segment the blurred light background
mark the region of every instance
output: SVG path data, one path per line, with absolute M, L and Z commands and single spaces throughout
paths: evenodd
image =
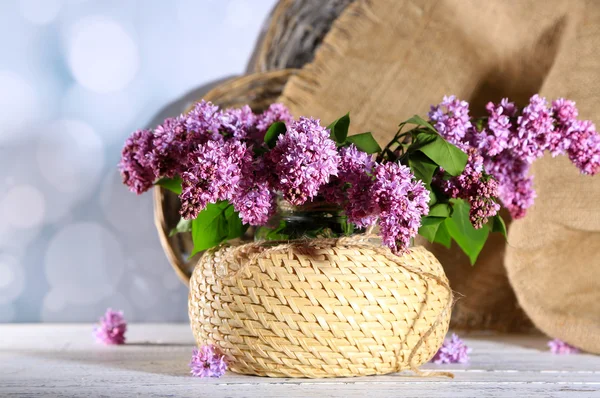
M 162 251 L 153 223 L 151 193 L 138 197 L 122 186 L 116 167 L 124 140 L 135 129 L 144 127 L 162 107 L 198 86 L 224 76 L 243 73 L 261 26 L 276 0 L 2 0 L 0 4 L 0 256 L 0 322 L 83 322 L 96 321 L 107 307 L 124 310 L 128 321 L 187 321 L 187 290 L 176 277 Z

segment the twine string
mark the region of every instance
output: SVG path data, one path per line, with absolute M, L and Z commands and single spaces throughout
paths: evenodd
M 292 241 L 261 241 L 233 246 L 225 244 L 219 246 L 209 251 L 213 254 L 220 250 L 225 248 L 229 249 L 219 261 L 225 264 L 240 264 L 238 269 L 221 275 L 215 270 L 214 275 L 218 281 L 222 281 L 236 278 L 252 265 L 258 265 L 259 259 L 268 258 L 270 254 L 285 251 L 291 253 L 292 249 L 333 247 L 343 248 L 354 247 L 372 250 L 377 254 L 381 255 L 404 270 L 417 276 L 427 284 L 427 293 L 429 289 L 428 279 L 436 282 L 448 292 L 448 298 L 445 306 L 424 334 L 420 337 L 408 356 L 408 365 L 411 371 L 419 376 L 428 377 L 454 377 L 453 373 L 442 371 L 422 371 L 413 363 L 415 356 L 420 348 L 452 308 L 453 300 L 452 291 L 447 281 L 443 278 L 430 272 L 424 271 L 403 263 L 400 256 L 393 254 L 390 249 L 369 241 L 376 236 L 367 231 L 367 233 L 348 237 L 312 239 L 300 239 Z M 199 265 L 204 265 L 213 255 L 203 255 Z M 379 272 L 366 264 L 362 264 L 375 272 Z M 399 347 L 395 352 L 398 359 L 400 355 Z M 416 322 L 421 315 L 417 315 Z M 427 303 L 426 297 L 423 306 Z M 397 367 L 400 368 L 400 360 Z M 410 328 L 414 330 L 414 325 Z

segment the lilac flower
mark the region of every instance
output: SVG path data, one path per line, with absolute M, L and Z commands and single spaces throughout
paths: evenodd
M 553 339 L 547 343 L 548 346 L 553 354 L 562 355 L 575 354 L 580 352 L 579 349 L 559 339 Z
M 248 105 L 246 105 L 241 108 L 232 108 L 224 110 L 221 117 L 221 130 L 237 139 L 245 139 L 253 136 L 256 129 L 255 124 L 256 126 L 257 116 L 252 111 Z
M 410 240 L 416 235 L 421 224 L 421 218 L 428 213 L 429 193 L 422 181 L 416 181 L 409 168 L 397 163 L 390 162 L 383 164 L 377 164 L 374 169 L 375 180 L 371 190 L 371 195 L 378 207 L 380 220 L 379 224 L 383 243 L 397 253 L 403 253 L 410 245 Z
M 182 173 L 186 169 L 188 155 L 191 149 L 196 146 L 191 142 L 185 124 L 185 118 L 183 115 L 176 118 L 168 118 L 154 130 L 153 145 L 153 150 L 149 157 L 156 178 L 166 177 L 171 178 Z
M 120 345 L 125 343 L 125 334 L 127 327 L 122 311 L 116 312 L 109 308 L 100 320 L 100 324 L 94 330 L 94 334 L 97 342 L 107 345 Z
M 263 112 L 262 114 L 257 116 L 256 121 L 256 128 L 260 139 L 264 138 L 264 135 L 270 126 L 274 123 L 279 121 L 283 122 L 287 125 L 291 124 L 294 120 L 291 114 L 285 105 L 279 103 L 275 103 L 270 105 L 268 109 Z
M 374 163 L 370 154 L 360 151 L 352 143 L 350 146 L 341 148 L 340 153 L 341 159 L 337 177 L 332 177 L 331 183 L 322 187 L 321 193 L 328 202 L 338 204 L 343 207 L 347 216 L 349 221 L 355 224 L 359 229 L 373 224 L 377 221 L 376 206 L 371 195 L 371 188 L 373 184 L 373 179 L 372 175 Z
M 118 166 L 122 176 L 123 183 L 128 186 L 131 191 L 140 194 L 151 188 L 155 179 L 155 173 L 150 163 L 149 156 L 153 148 L 152 140 L 153 136 L 151 132 L 147 130 L 137 130 L 127 139 L 122 151 L 122 156 Z
M 196 377 L 216 377 L 218 378 L 225 374 L 227 367 L 224 355 L 221 355 L 213 345 L 203 345 L 198 349 L 194 348 L 189 366 L 191 370 L 190 373 Z
M 335 142 L 329 138 L 329 132 L 319 124 L 319 120 L 301 117 L 299 120 L 290 124 L 286 133 L 279 136 L 276 146 L 270 153 L 270 159 L 273 165 L 277 177 L 275 183 L 277 188 L 281 190 L 285 199 L 294 205 L 301 205 L 316 196 L 321 186 L 328 183 L 331 176 L 337 176 L 340 157 L 336 149 Z
M 257 226 L 265 225 L 270 217 L 276 211 L 276 196 L 272 187 L 269 181 L 269 174 L 262 157 L 255 160 L 251 166 L 245 166 L 243 170 L 238 190 L 233 194 L 232 201 L 235 211 L 239 212 L 240 217 L 245 224 Z
M 496 180 L 483 174 L 483 164 L 484 160 L 475 148 L 469 148 L 467 152 L 469 156 L 467 164 L 462 174 L 444 182 L 441 178 L 436 178 L 436 183 L 441 186 L 443 192 L 453 198 L 460 198 L 468 201 L 470 205 L 470 220 L 474 228 L 478 229 L 488 222 L 489 218 L 495 216 L 500 209 L 500 205 L 495 201 L 499 194 L 499 188 Z
M 372 187 L 374 183 L 372 179 L 369 175 L 365 174 L 363 178 L 355 183 L 347 189 L 347 199 L 344 204 L 344 209 L 349 221 L 354 224 L 359 228 L 364 228 L 372 225 L 377 221 L 378 211 L 377 206 L 372 197 Z M 395 243 L 388 246 L 395 247 Z
M 472 350 L 464 344 L 464 343 L 456 334 L 452 334 L 451 339 L 444 342 L 442 346 L 434 356 L 431 361 L 437 364 L 442 364 L 459 363 L 464 364 L 469 362 L 469 355 Z
M 472 126 L 469 115 L 469 104 L 465 101 L 460 101 L 453 95 L 444 97 L 442 103 L 436 106 L 431 106 L 431 110 L 428 115 L 437 130 L 446 140 L 455 145 L 460 146 L 464 146 L 464 138 L 467 132 Z
M 563 125 L 572 123 L 573 121 L 577 120 L 578 115 L 578 111 L 576 107 L 576 102 L 572 101 L 563 98 L 559 98 L 552 102 L 552 110 L 558 123 Z
M 483 155 L 490 156 L 496 156 L 508 147 L 509 140 L 513 132 L 514 127 L 510 119 L 515 116 L 516 110 L 514 103 L 510 102 L 505 98 L 501 100 L 500 105 L 495 105 L 491 102 L 487 104 L 486 109 L 489 114 L 487 130 L 484 134 L 485 137 L 480 141 L 478 147 Z
M 223 138 L 219 131 L 222 127 L 224 121 L 223 114 L 219 111 L 219 107 L 203 100 L 194 105 L 194 107 L 189 111 L 185 117 L 185 127 L 196 139 L 199 143 L 203 143 L 210 139 L 216 141 L 222 141 Z
M 327 202 L 337 204 L 341 206 L 352 206 L 356 204 L 356 209 L 347 209 L 346 214 L 357 212 L 364 213 L 366 210 L 366 204 L 365 199 L 371 202 L 368 197 L 368 192 L 372 182 L 371 174 L 374 163 L 371 155 L 357 149 L 352 143 L 349 147 L 343 147 L 339 150 L 340 158 L 340 162 L 338 170 L 338 176 L 331 177 L 330 183 L 321 187 L 320 195 L 324 197 Z M 363 222 L 359 220 L 366 216 L 350 215 L 351 219 L 356 219 L 358 227 L 364 227 Z M 372 223 L 375 220 L 371 218 Z M 351 187 L 347 186 L 352 183 Z
M 484 164 L 486 171 L 492 175 L 498 182 L 498 196 L 501 200 L 503 204 L 509 211 L 512 217 L 516 219 L 521 218 L 526 214 L 526 210 L 533 205 L 536 194 L 533 188 L 533 179 L 529 174 L 530 165 L 524 160 L 514 157 L 508 152 L 503 152 L 502 154 L 490 159 L 486 159 Z
M 530 100 L 529 104 L 522 110 L 522 115 L 517 118 L 517 126 L 516 133 L 510 138 L 509 147 L 514 155 L 531 163 L 535 160 L 543 156 L 544 151 L 550 148 L 551 138 L 554 133 L 554 120 L 546 99 L 536 94 Z
M 351 183 L 360 179 L 363 174 L 372 172 L 374 164 L 372 156 L 362 151 L 358 150 L 354 144 L 349 145 L 351 146 L 340 148 L 340 154 L 339 177 Z
M 193 219 L 205 208 L 208 203 L 215 203 L 220 200 L 230 200 L 238 189 L 242 172 L 242 167 L 246 164 L 251 162 L 251 155 L 245 144 L 238 141 L 231 141 L 223 143 L 209 141 L 205 144 L 199 146 L 197 150 L 190 155 L 190 168 L 182 174 L 182 192 L 180 196 L 181 204 L 180 214 L 186 219 Z
M 596 130 L 595 126 L 591 121 L 583 120 L 574 124 L 571 136 L 571 141 L 568 150 L 568 155 L 573 164 L 580 169 L 583 174 L 593 175 L 600 171 L 600 135 Z
M 488 222 L 489 218 L 494 217 L 500 209 L 500 205 L 495 201 L 499 191 L 497 181 L 494 179 L 489 177 L 482 179 L 483 178 L 478 179 L 476 183 L 471 186 L 470 190 L 470 194 L 467 199 L 470 204 L 470 220 L 474 228 L 478 229 Z

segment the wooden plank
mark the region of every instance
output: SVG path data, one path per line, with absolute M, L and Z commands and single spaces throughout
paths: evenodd
M 405 395 L 420 397 L 457 396 L 485 396 L 512 397 L 520 395 L 535 396 L 600 396 L 600 358 L 592 355 L 555 356 L 547 352 L 545 345 L 547 339 L 541 336 L 509 336 L 482 334 L 472 334 L 465 337 L 467 344 L 473 348 L 470 365 L 441 365 L 427 364 L 424 368 L 432 370 L 451 370 L 456 374 L 454 379 L 435 377 L 417 377 L 409 372 L 380 376 L 338 379 L 312 379 L 267 378 L 238 375 L 229 373 L 221 379 L 198 379 L 189 376 L 187 365 L 194 342 L 188 325 L 150 325 L 130 325 L 127 345 L 114 347 L 101 346 L 93 342 L 90 325 L 0 325 L 0 395 L 51 396 L 96 395 L 117 396 L 141 395 L 154 396 L 176 395 L 181 396 L 199 396 L 289 397 L 314 395 L 356 397 L 368 394 L 374 397 Z

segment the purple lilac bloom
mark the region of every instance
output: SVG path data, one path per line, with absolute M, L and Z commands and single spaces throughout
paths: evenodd
M 553 354 L 562 355 L 575 354 L 580 352 L 579 349 L 559 339 L 553 339 L 547 343 L 548 346 Z
M 318 194 L 321 186 L 328 183 L 332 176 L 337 176 L 340 159 L 335 143 L 329 137 L 329 131 L 319 124 L 319 120 L 302 117 L 298 120 L 290 124 L 286 133 L 279 136 L 277 143 L 270 153 L 270 160 L 274 166 L 276 177 L 276 187 L 282 192 L 285 199 L 294 205 L 301 205 Z
M 269 181 L 269 173 L 262 157 L 254 160 L 253 165 L 244 167 L 238 190 L 233 194 L 232 201 L 235 211 L 239 212 L 240 217 L 243 223 L 256 226 L 265 225 L 270 217 L 276 211 L 276 196 Z
M 359 181 L 364 173 L 371 173 L 374 165 L 372 156 L 362 151 L 358 150 L 354 144 L 349 145 L 351 146 L 340 148 L 340 154 L 339 177 L 352 184 L 355 181 Z
M 225 374 L 227 368 L 227 364 L 224 355 L 221 355 L 213 345 L 204 345 L 199 349 L 193 348 L 192 357 L 189 365 L 191 374 L 196 377 L 216 377 L 218 378 Z
M 374 182 L 372 175 L 373 172 L 374 162 L 371 155 L 357 149 L 355 145 L 351 144 L 350 146 L 342 148 L 340 151 L 341 158 L 339 176 L 340 180 L 352 184 L 347 190 L 347 195 L 348 199 L 344 206 L 346 214 L 350 222 L 354 223 L 359 228 L 363 228 L 374 224 L 377 219 L 376 210 L 376 206 L 371 196 L 371 189 Z
M 202 100 L 194 105 L 194 107 L 189 111 L 185 117 L 185 124 L 186 128 L 198 143 L 203 143 L 209 140 L 222 141 L 223 137 L 219 132 L 222 126 L 224 120 L 223 115 L 219 110 L 219 107 L 209 102 Z
M 347 199 L 344 205 L 344 209 L 349 221 L 356 225 L 359 228 L 364 228 L 373 225 L 377 220 L 377 207 L 372 197 L 372 188 L 374 181 L 369 175 L 365 174 L 362 180 L 356 182 L 347 189 Z
M 493 176 L 498 182 L 498 196 L 501 200 L 503 204 L 509 211 L 512 217 L 516 219 L 521 218 L 526 214 L 526 210 L 532 205 L 536 196 L 533 186 L 533 177 L 529 176 L 530 164 L 524 160 L 513 157 L 507 150 L 500 155 L 493 158 L 485 159 L 484 163 L 486 171 Z
M 239 140 L 248 138 L 253 136 L 256 128 L 257 116 L 252 111 L 248 105 L 246 105 L 241 108 L 232 108 L 222 111 L 221 122 L 221 130 L 226 133 L 231 135 L 234 138 Z
M 572 133 L 577 130 L 579 123 L 577 119 L 578 113 L 575 102 L 561 98 L 560 98 L 552 102 L 552 112 L 555 119 L 555 130 L 550 136 L 548 148 L 553 156 L 561 155 L 566 153 L 572 141 Z
M 182 192 L 180 196 L 181 204 L 180 214 L 186 219 L 193 219 L 205 208 L 208 203 L 215 203 L 221 200 L 230 200 L 238 189 L 242 172 L 242 167 L 252 161 L 250 151 L 248 151 L 245 144 L 238 141 L 231 141 L 223 143 L 208 141 L 207 143 L 199 146 L 197 150 L 190 155 L 190 168 L 182 174 Z
M 516 133 L 510 138 L 509 147 L 514 155 L 519 158 L 526 160 L 530 164 L 535 160 L 543 156 L 544 151 L 550 148 L 551 139 L 554 133 L 554 120 L 546 99 L 536 94 L 531 98 L 529 103 L 523 110 L 521 115 L 517 119 L 517 125 Z
M 150 155 L 150 162 L 155 173 L 155 178 L 160 178 L 164 177 L 169 178 L 179 175 L 184 171 L 187 164 L 187 158 L 191 148 L 195 146 L 190 141 L 185 124 L 185 118 L 183 115 L 176 118 L 168 118 L 154 130 L 153 145 L 154 149 Z
M 321 193 L 329 203 L 336 203 L 343 207 L 350 222 L 354 223 L 359 228 L 363 228 L 375 223 L 377 219 L 376 210 L 376 205 L 372 199 L 371 194 L 371 188 L 373 184 L 373 179 L 372 175 L 374 163 L 371 155 L 359 150 L 352 143 L 350 146 L 341 148 L 340 153 L 341 160 L 339 166 L 338 177 L 333 177 L 331 183 L 322 188 Z
M 445 96 L 440 104 L 436 106 L 431 106 L 431 110 L 428 115 L 438 132 L 449 142 L 460 147 L 464 147 L 464 138 L 467 132 L 472 126 L 469 115 L 469 104 L 465 101 L 460 101 L 454 95 L 450 96 Z
M 125 334 L 127 327 L 122 311 L 116 312 L 109 308 L 100 320 L 100 324 L 94 330 L 94 335 L 97 342 L 107 345 L 120 345 L 125 343 Z
M 577 119 L 578 111 L 574 102 L 563 98 L 560 98 L 552 102 L 552 113 L 555 120 L 555 130 L 550 134 L 548 148 L 553 157 L 559 155 L 565 154 L 569 147 L 572 139 L 571 135 L 577 127 L 578 123 Z
M 486 109 L 489 115 L 487 127 L 487 131 L 484 133 L 485 137 L 480 142 L 478 146 L 481 152 L 487 156 L 496 156 L 508 147 L 509 140 L 514 131 L 514 127 L 511 120 L 515 115 L 517 110 L 514 104 L 506 99 L 502 99 L 499 105 L 495 105 L 491 102 L 487 104 Z
M 118 166 L 122 176 L 123 183 L 128 186 L 131 191 L 140 194 L 151 188 L 155 179 L 155 173 L 150 163 L 149 156 L 153 148 L 152 142 L 153 136 L 151 132 L 147 130 L 137 130 L 127 139 L 122 151 L 122 156 Z
M 403 253 L 410 245 L 410 240 L 416 235 L 421 224 L 421 218 L 428 213 L 429 193 L 422 181 L 416 181 L 409 168 L 398 163 L 389 162 L 384 164 L 377 164 L 374 169 L 375 180 L 371 190 L 371 195 L 378 208 L 380 220 L 379 224 L 383 243 L 392 249 L 393 253 Z
M 452 334 L 451 339 L 445 340 L 441 347 L 434 356 L 431 361 L 437 364 L 442 364 L 459 363 L 464 364 L 469 362 L 469 355 L 472 350 L 464 344 L 464 343 L 456 334 Z
M 287 125 L 291 124 L 294 120 L 291 114 L 285 105 L 279 103 L 275 103 L 270 105 L 268 109 L 263 112 L 262 114 L 257 116 L 256 121 L 256 128 L 260 139 L 264 138 L 264 135 L 270 126 L 274 123 L 279 121 L 283 122 Z
M 595 125 L 590 121 L 585 120 L 576 122 L 571 135 L 571 141 L 567 152 L 570 159 L 575 166 L 578 167 L 583 174 L 593 175 L 600 171 L 600 135 L 596 130 Z
M 483 167 L 484 159 L 475 148 L 469 148 L 467 152 L 469 156 L 467 164 L 462 174 L 447 181 L 436 179 L 439 185 L 441 183 L 443 192 L 453 198 L 460 198 L 469 202 L 470 206 L 470 220 L 474 228 L 478 229 L 488 222 L 489 218 L 495 216 L 500 209 L 500 205 L 494 200 L 499 194 L 499 187 L 496 180 L 483 174 Z
M 578 110 L 575 102 L 563 98 L 559 98 L 552 102 L 552 110 L 556 119 L 559 124 L 569 124 L 578 119 Z

